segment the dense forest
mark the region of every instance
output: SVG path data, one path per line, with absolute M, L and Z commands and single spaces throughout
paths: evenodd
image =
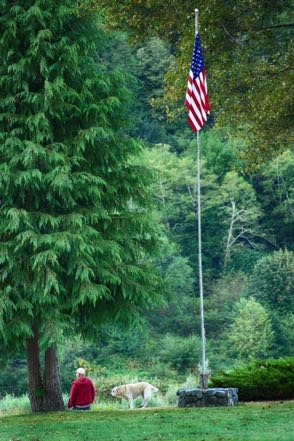
M 187 125 L 184 98 L 193 42 L 194 6 L 192 1 L 135 1 L 64 1 L 64 10 L 54 8 L 53 1 L 20 1 L 12 8 L 9 1 L 3 1 L 6 31 L 1 30 L 1 56 L 6 61 L 1 69 L 1 89 L 0 156 L 1 168 L 0 269 L 1 309 L 0 313 L 1 353 L 6 364 L 0 380 L 0 395 L 25 393 L 27 389 L 25 342 L 30 333 L 33 310 L 41 324 L 40 352 L 47 351 L 56 342 L 63 393 L 67 392 L 77 366 L 84 365 L 102 389 L 123 379 L 156 379 L 161 384 L 182 381 L 189 375 L 197 377 L 201 353 L 198 281 L 196 154 L 196 137 Z M 212 112 L 208 123 L 201 132 L 202 208 L 202 232 L 205 322 L 208 366 L 212 373 L 256 359 L 276 358 L 294 354 L 294 146 L 293 1 L 231 1 L 225 2 L 200 0 L 200 26 Z M 25 18 L 21 33 L 31 35 L 30 50 L 20 49 L 13 29 L 21 15 L 33 8 L 39 8 Z M 56 20 L 46 24 L 45 8 L 59 15 L 62 25 Z M 43 63 L 44 101 L 40 91 L 38 63 Z M 55 50 L 60 61 L 50 73 L 48 61 L 54 58 Z M 24 151 L 16 139 L 21 131 L 27 140 Z M 90 56 L 93 61 L 84 77 L 81 67 Z M 22 252 L 32 255 L 30 264 L 23 263 Z M 49 32 L 50 27 L 62 37 L 55 41 Z M 92 273 L 99 274 L 99 284 L 92 282 Z M 46 186 L 50 186 L 50 198 L 43 198 Z M 99 131 L 87 130 L 90 124 L 99 126 Z M 30 295 L 26 294 L 25 285 L 31 284 Z M 31 270 L 39 276 L 26 278 Z M 98 158 L 91 151 L 98 145 Z M 92 251 L 91 242 L 100 244 Z M 12 87 L 10 72 L 16 80 Z M 99 216 L 93 207 L 99 204 Z M 94 223 L 102 233 L 94 232 Z M 91 43 L 88 48 L 84 32 Z M 45 267 L 49 277 L 43 279 Z M 36 215 L 43 210 L 49 215 Z M 25 75 L 30 62 L 31 72 Z M 34 31 L 39 26 L 43 34 Z M 43 235 L 42 244 L 37 234 Z

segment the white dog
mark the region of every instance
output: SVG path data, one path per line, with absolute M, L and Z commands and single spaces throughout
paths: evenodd
M 128 400 L 130 409 L 134 408 L 133 400 L 141 395 L 143 398 L 143 402 L 141 406 L 144 409 L 148 403 L 149 399 L 151 398 L 152 392 L 157 392 L 158 389 L 147 382 L 139 382 L 137 383 L 127 384 L 115 387 L 111 390 L 111 395 L 115 397 L 119 396 L 123 398 Z

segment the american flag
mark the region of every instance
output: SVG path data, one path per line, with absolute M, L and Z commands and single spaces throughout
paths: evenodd
M 197 32 L 195 39 L 188 81 L 185 104 L 188 109 L 188 121 L 190 126 L 194 132 L 198 131 L 203 127 L 207 120 L 207 116 L 210 112 L 210 107 L 207 90 L 206 75 L 202 54 L 200 38 Z

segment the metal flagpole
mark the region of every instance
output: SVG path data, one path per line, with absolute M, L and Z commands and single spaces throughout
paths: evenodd
M 204 323 L 204 312 L 203 289 L 202 259 L 202 252 L 201 229 L 201 187 L 200 164 L 200 140 L 199 129 L 197 132 L 197 197 L 198 219 L 198 255 L 199 277 L 200 304 L 201 330 L 202 354 L 202 358 L 200 378 L 200 387 L 204 389 L 208 389 L 208 376 L 206 366 L 205 330 Z M 195 36 L 198 31 L 198 20 L 199 10 L 195 8 Z

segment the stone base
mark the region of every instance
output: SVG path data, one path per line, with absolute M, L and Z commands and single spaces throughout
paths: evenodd
M 192 389 L 178 389 L 177 393 L 178 399 L 178 407 L 198 407 L 221 406 L 232 406 L 238 404 L 238 388 L 210 388 L 206 389 L 194 388 Z

